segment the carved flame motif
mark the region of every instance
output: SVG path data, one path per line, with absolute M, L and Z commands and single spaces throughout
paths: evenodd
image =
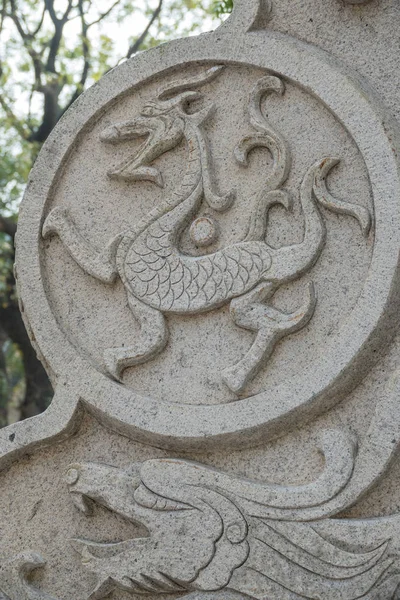
M 228 595 L 233 592 L 258 600 L 272 599 L 287 600 L 319 600 L 394 599 L 399 582 L 398 565 L 399 550 L 390 546 L 390 532 L 400 527 L 399 516 L 368 521 L 369 539 L 364 539 L 361 533 L 367 522 L 354 520 L 338 521 L 328 519 L 322 522 L 298 522 L 292 520 L 289 508 L 280 507 L 273 518 L 260 515 L 269 513 L 275 492 L 275 502 L 281 505 L 291 502 L 297 506 L 296 517 L 301 521 L 302 506 L 316 501 L 314 486 L 322 490 L 322 481 L 302 488 L 279 487 L 242 479 L 214 470 L 202 465 L 181 460 L 154 459 L 126 470 L 92 463 L 72 464 L 66 474 L 71 496 L 78 508 L 88 514 L 94 501 L 134 522 L 139 522 L 147 528 L 149 536 L 108 544 L 73 539 L 72 544 L 82 557 L 83 565 L 97 576 L 97 585 L 87 600 L 100 600 L 115 590 L 122 590 L 136 594 L 180 594 L 192 591 L 194 599 L 215 597 L 208 592 L 227 591 Z M 357 530 L 364 546 L 355 551 L 351 536 Z M 337 468 L 334 485 L 343 485 Z M 330 536 L 324 535 L 323 527 L 330 527 Z
M 314 287 L 310 285 L 305 304 L 289 315 L 271 305 L 272 298 L 279 287 L 302 276 L 316 263 L 325 245 L 326 229 L 318 204 L 336 213 L 351 215 L 358 220 L 364 235 L 368 234 L 372 218 L 366 208 L 334 199 L 327 190 L 325 178 L 339 159 L 327 156 L 311 166 L 304 178 L 300 191 L 300 201 L 304 218 L 304 237 L 301 243 L 276 249 L 265 243 L 267 214 L 272 205 L 281 204 L 289 211 L 293 203 L 287 191 L 282 189 L 290 170 L 290 152 L 286 141 L 267 121 L 261 110 L 261 102 L 266 94 L 284 94 L 284 83 L 276 76 L 267 76 L 258 81 L 250 96 L 249 111 L 250 123 L 256 131 L 243 139 L 235 148 L 234 157 L 239 164 L 246 166 L 250 152 L 257 147 L 266 147 L 273 157 L 273 166 L 255 206 L 246 239 L 204 256 L 187 256 L 179 250 L 179 240 L 181 233 L 197 212 L 202 201 L 217 211 L 227 211 L 235 199 L 234 193 L 219 194 L 213 181 L 211 159 L 203 126 L 214 109 L 213 103 L 188 113 L 188 104 L 204 97 L 195 89 L 220 75 L 223 66 L 216 66 L 186 81 L 173 83 L 145 106 L 136 119 L 116 124 L 103 131 L 101 138 L 104 143 L 114 144 L 136 138 L 147 137 L 137 153 L 108 173 L 110 178 L 131 181 L 147 180 L 163 187 L 163 176 L 152 163 L 159 156 L 173 149 L 184 139 L 187 147 L 186 172 L 177 189 L 137 223 L 134 229 L 123 232 L 111 241 L 105 251 L 99 253 L 81 235 L 65 210 L 59 207 L 50 212 L 43 226 L 43 237 L 57 234 L 78 264 L 89 274 L 108 284 L 112 284 L 118 274 L 125 286 L 130 307 L 140 326 L 140 333 L 134 346 L 106 349 L 104 358 L 109 374 L 120 380 L 124 369 L 150 360 L 166 346 L 168 335 L 165 314 L 194 314 L 211 310 L 230 302 L 231 316 L 237 326 L 253 331 L 256 335 L 253 345 L 240 362 L 224 370 L 222 377 L 231 390 L 239 394 L 271 354 L 280 339 L 306 326 L 312 317 L 316 302 Z

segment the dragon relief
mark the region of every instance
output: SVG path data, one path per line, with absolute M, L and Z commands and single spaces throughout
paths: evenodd
M 235 160 L 244 168 L 248 162 L 249 153 L 256 147 L 265 147 L 272 154 L 273 166 L 255 203 L 246 239 L 208 254 L 197 256 L 187 255 L 180 250 L 180 236 L 199 210 L 202 200 L 215 211 L 227 211 L 235 200 L 235 193 L 218 194 L 212 179 L 212 167 L 204 126 L 215 109 L 214 103 L 202 103 L 204 96 L 197 89 L 220 75 L 224 67 L 219 64 L 185 81 L 172 83 L 145 105 L 138 117 L 109 127 L 102 132 L 101 141 L 108 144 L 117 144 L 137 138 L 147 137 L 136 155 L 108 173 L 109 178 L 128 181 L 148 181 L 163 187 L 163 176 L 152 163 L 161 155 L 174 149 L 184 140 L 187 148 L 186 171 L 175 191 L 129 229 L 114 237 L 103 251 L 97 251 L 80 233 L 67 211 L 60 206 L 51 210 L 43 225 L 43 236 L 58 235 L 76 262 L 90 275 L 110 285 L 119 275 L 126 289 L 129 307 L 141 327 L 134 346 L 105 349 L 104 360 L 108 373 L 114 378 L 121 380 L 125 369 L 148 361 L 164 349 L 169 338 L 165 315 L 171 313 L 186 315 L 209 311 L 230 302 L 230 315 L 237 326 L 255 332 L 255 339 L 247 354 L 236 364 L 225 369 L 222 374 L 223 380 L 232 391 L 239 394 L 268 358 L 279 340 L 307 325 L 315 312 L 316 296 L 313 285 L 309 286 L 307 300 L 299 309 L 288 315 L 270 304 L 278 287 L 300 277 L 311 269 L 318 259 L 325 244 L 327 230 L 318 205 L 337 213 L 347 214 L 357 219 L 365 236 L 372 222 L 367 208 L 335 199 L 328 191 L 325 178 L 339 159 L 326 156 L 311 166 L 304 177 L 299 193 L 304 222 L 304 236 L 300 243 L 275 249 L 265 242 L 268 210 L 278 203 L 289 211 L 293 204 L 291 196 L 282 188 L 289 174 L 291 160 L 288 145 L 281 135 L 269 124 L 262 111 L 262 99 L 270 93 L 284 94 L 284 84 L 278 76 L 267 75 L 259 80 L 250 94 L 249 111 L 250 122 L 255 131 L 241 140 L 234 150 Z
M 94 504 L 100 504 L 131 522 L 145 526 L 149 535 L 112 543 L 99 543 L 82 539 L 71 539 L 71 544 L 81 556 L 83 566 L 98 579 L 87 600 L 100 600 L 118 590 L 153 597 L 169 594 L 194 600 L 219 598 L 299 600 L 397 600 L 399 587 L 400 525 L 399 516 L 370 519 L 324 519 L 320 521 L 310 521 L 309 507 L 317 502 L 316 489 L 322 490 L 322 480 L 304 486 L 282 487 L 235 477 L 200 464 L 178 459 L 153 459 L 126 469 L 93 463 L 70 464 L 66 477 L 71 497 L 77 508 L 89 516 Z M 345 482 L 337 476 L 330 493 L 334 494 Z

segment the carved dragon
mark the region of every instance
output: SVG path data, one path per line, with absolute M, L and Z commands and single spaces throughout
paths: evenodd
M 293 313 L 287 314 L 268 304 L 279 286 L 300 277 L 315 264 L 325 244 L 326 228 L 317 204 L 337 213 L 345 213 L 358 219 L 364 234 L 370 229 L 370 215 L 366 208 L 334 199 L 327 190 L 325 178 L 339 159 L 327 157 L 312 165 L 306 174 L 300 189 L 300 199 L 304 220 L 304 237 L 301 243 L 276 249 L 264 242 L 268 209 L 276 203 L 290 210 L 292 202 L 288 192 L 281 189 L 290 171 L 290 152 L 283 137 L 269 125 L 261 110 L 261 103 L 264 96 L 273 92 L 283 94 L 285 85 L 277 76 L 267 76 L 258 81 L 251 94 L 249 107 L 250 121 L 256 132 L 244 138 L 235 149 L 235 159 L 245 167 L 250 151 L 256 147 L 267 147 L 273 158 L 273 168 L 257 201 L 246 239 L 204 256 L 188 256 L 179 249 L 180 235 L 198 210 L 202 200 L 217 211 L 227 210 L 234 200 L 234 192 L 220 195 L 215 191 L 211 175 L 211 164 L 203 126 L 214 110 L 213 103 L 196 109 L 203 95 L 194 89 L 212 80 L 221 73 L 223 67 L 216 66 L 187 81 L 172 84 L 144 106 L 139 117 L 107 128 L 101 135 L 102 142 L 113 144 L 148 136 L 136 155 L 108 173 L 110 178 L 131 181 L 149 180 L 159 186 L 163 185 L 162 175 L 151 163 L 159 156 L 171 150 L 185 139 L 188 154 L 186 171 L 177 189 L 130 229 L 116 236 L 103 252 L 98 252 L 82 237 L 66 210 L 59 206 L 50 212 L 43 226 L 43 236 L 58 235 L 74 259 L 87 273 L 110 285 L 118 274 L 126 288 L 129 306 L 140 325 L 138 340 L 133 347 L 113 348 L 105 350 L 104 358 L 109 374 L 120 379 L 125 368 L 148 361 L 162 350 L 167 343 L 168 333 L 164 315 L 169 313 L 192 314 L 208 311 L 230 302 L 231 315 L 237 326 L 256 332 L 256 338 L 250 350 L 238 364 L 224 370 L 223 379 L 233 392 L 239 393 L 272 352 L 279 339 L 304 327 L 312 317 L 316 301 L 314 289 L 310 284 L 307 302 Z M 194 107 L 189 111 L 188 106 L 195 102 Z
M 145 526 L 150 535 L 108 544 L 74 539 L 71 543 L 81 555 L 83 566 L 97 576 L 97 584 L 87 600 L 100 600 L 116 590 L 147 595 L 191 593 L 186 598 L 211 600 L 219 589 L 224 591 L 220 598 L 240 598 L 292 600 L 396 600 L 399 583 L 399 541 L 400 516 L 367 520 L 348 519 L 301 522 L 303 508 L 296 509 L 297 522 L 293 520 L 289 504 L 298 492 L 298 504 L 313 503 L 312 484 L 298 488 L 273 486 L 238 478 L 199 464 L 181 460 L 155 459 L 125 470 L 92 463 L 74 464 L 69 467 L 67 478 L 72 499 L 79 509 L 90 515 L 93 502 L 102 505 L 131 521 Z M 274 519 L 262 515 L 263 509 L 268 515 L 272 504 L 280 506 Z M 307 501 L 307 487 L 311 493 Z

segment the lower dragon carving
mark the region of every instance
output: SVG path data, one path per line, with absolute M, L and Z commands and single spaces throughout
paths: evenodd
M 290 172 L 290 152 L 284 138 L 271 127 L 260 109 L 263 96 L 271 93 L 284 94 L 284 84 L 277 76 L 267 76 L 258 81 L 251 94 L 249 107 L 250 123 L 256 131 L 243 139 L 235 149 L 234 155 L 239 164 L 246 166 L 250 151 L 257 147 L 266 147 L 273 157 L 273 168 L 256 203 L 246 239 L 204 256 L 188 256 L 179 249 L 180 236 L 197 212 L 202 201 L 217 211 L 228 210 L 235 198 L 233 191 L 221 196 L 215 191 L 211 176 L 211 164 L 203 126 L 214 110 L 213 104 L 189 113 L 187 107 L 190 102 L 201 100 L 202 95 L 194 89 L 218 76 L 224 67 L 217 66 L 187 81 L 172 84 L 144 107 L 140 116 L 132 120 L 116 124 L 102 132 L 102 142 L 114 144 L 148 135 L 138 154 L 107 174 L 112 178 L 133 181 L 148 180 L 162 187 L 162 174 L 150 163 L 185 140 L 188 152 L 186 172 L 178 188 L 131 229 L 116 236 L 103 252 L 98 252 L 82 237 L 68 213 L 61 206 L 52 210 L 43 224 L 43 236 L 58 235 L 74 259 L 87 273 L 110 285 L 119 274 L 126 288 L 129 306 L 140 325 L 140 333 L 135 346 L 106 349 L 104 359 L 109 373 L 119 380 L 125 368 L 148 361 L 166 346 L 168 335 L 164 314 L 192 314 L 208 311 L 230 302 L 231 316 L 237 326 L 256 332 L 255 341 L 247 354 L 235 365 L 225 369 L 221 376 L 232 391 L 239 394 L 271 354 L 278 340 L 304 327 L 312 317 L 316 302 L 314 287 L 310 285 L 306 302 L 297 311 L 287 314 L 272 306 L 271 301 L 278 288 L 308 272 L 320 256 L 326 240 L 326 227 L 318 207 L 322 206 L 334 212 L 353 216 L 358 220 L 364 234 L 368 233 L 372 219 L 366 208 L 334 199 L 328 191 L 325 178 L 338 162 L 338 158 L 326 157 L 313 164 L 305 175 L 300 191 L 300 201 L 304 218 L 304 237 L 301 243 L 276 249 L 265 242 L 267 214 L 271 206 L 280 204 L 290 211 L 292 199 L 286 190 L 281 189 Z
M 124 470 L 100 464 L 86 463 L 70 465 L 66 476 L 72 499 L 81 511 L 90 514 L 93 503 L 97 503 L 133 522 L 140 523 L 148 529 L 149 536 L 108 544 L 76 539 L 70 542 L 81 555 L 84 567 L 97 576 L 97 585 L 87 600 L 100 600 L 116 590 L 139 594 L 190 594 L 186 598 L 211 600 L 221 589 L 228 593 L 221 598 L 240 598 L 292 600 L 386 600 L 398 598 L 400 543 L 400 516 L 365 520 L 339 520 L 301 521 L 311 504 L 324 500 L 315 496 L 315 490 L 324 488 L 323 480 L 300 488 L 274 486 L 238 478 L 202 465 L 182 460 L 154 459 Z M 349 477 L 349 473 L 343 478 L 338 465 L 328 496 L 336 495 Z

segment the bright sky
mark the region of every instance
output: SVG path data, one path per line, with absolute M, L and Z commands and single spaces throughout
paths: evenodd
M 100 36 L 104 34 L 111 38 L 114 43 L 114 52 L 110 62 L 114 65 L 125 57 L 131 41 L 142 32 L 148 21 L 144 13 L 147 7 L 155 9 L 159 0 L 139 0 L 136 4 L 137 8 L 134 13 L 118 22 L 118 7 L 106 19 L 106 20 L 98 25 L 93 26 L 90 31 L 90 37 L 95 53 L 99 43 Z M 173 0 L 164 0 L 164 5 L 162 13 L 162 21 L 166 28 L 174 31 L 174 36 L 179 37 L 196 22 L 202 23 L 195 33 L 215 28 L 216 22 L 209 18 L 204 18 L 204 13 L 200 11 L 185 11 L 184 18 L 175 23 L 177 16 L 170 9 Z M 32 78 L 32 72 L 21 72 L 16 67 L 13 71 L 13 85 L 12 89 L 14 94 L 13 110 L 22 117 L 26 115 L 30 95 L 19 90 L 18 82 L 23 83 L 27 77 Z M 18 35 L 10 20 L 7 20 L 0 42 L 0 53 L 11 64 L 18 61 L 20 53 L 10 54 L 5 55 L 5 44 L 13 39 L 19 44 Z M 80 21 L 76 17 L 66 24 L 64 31 L 66 42 L 70 41 L 71 49 L 76 46 L 76 39 L 80 32 Z M 114 0 L 94 0 L 90 11 L 87 15 L 87 22 L 95 21 L 99 14 L 103 13 L 112 5 Z M 42 94 L 34 93 L 32 100 L 32 113 L 34 114 L 43 101 Z M 55 7 L 60 16 L 64 11 L 67 3 L 67 0 L 56 0 Z M 76 63 L 70 62 L 72 72 L 79 73 L 81 58 Z M 154 25 L 150 33 L 156 34 L 157 29 Z M 208 6 L 211 0 L 204 0 L 204 5 Z M 48 14 L 45 21 L 51 26 Z
M 27 119 L 30 104 L 32 115 L 41 115 L 43 104 L 43 94 L 34 91 L 31 98 L 29 90 L 33 80 L 32 64 L 21 50 L 21 40 L 11 19 L 6 19 L 0 38 L 0 55 L 2 62 L 11 69 L 6 86 L 2 91 L 14 113 L 23 121 Z M 125 57 L 130 44 L 143 30 L 148 22 L 144 13 L 147 7 L 156 8 L 159 0 L 137 0 L 134 14 L 118 21 L 118 8 L 102 24 L 93 26 L 90 35 L 94 57 L 99 46 L 100 35 L 106 35 L 114 41 L 114 49 L 109 64 L 113 66 Z M 217 23 L 210 18 L 204 18 L 204 11 L 185 10 L 183 18 L 172 11 L 170 6 L 177 0 L 164 0 L 162 15 L 162 23 L 170 33 L 170 37 L 181 37 L 194 23 L 198 23 L 195 33 L 214 29 Z M 75 18 L 64 26 L 65 40 L 71 50 L 77 47 L 80 25 L 79 19 Z M 0 132 L 2 145 L 7 147 L 7 151 L 18 156 L 20 149 L 19 138 L 11 128 L 10 130 Z M 91 12 L 87 15 L 87 22 L 94 21 L 112 5 L 115 0 L 93 0 Z M 82 67 L 82 58 L 67 60 L 68 73 L 79 75 Z M 60 17 L 65 11 L 67 0 L 55 0 L 55 7 Z M 30 30 L 34 30 L 40 15 L 35 13 L 27 24 Z M 64 88 L 62 100 L 69 99 L 74 87 Z M 7 214 L 15 212 L 16 208 L 11 202 Z M 52 24 L 47 14 L 45 25 L 52 29 Z M 157 27 L 153 27 L 149 34 L 157 35 Z M 19 68 L 27 58 L 27 69 Z M 213 0 L 203 0 L 205 7 Z M 18 7 L 23 7 L 25 2 L 21 1 Z M 7 189 L 2 191 L 7 197 Z M 9 186 L 13 186 L 14 182 L 10 181 Z M 44 6 L 42 0 L 39 6 Z M 162 35 L 158 38 L 163 41 Z M 89 78 L 88 85 L 92 83 Z

